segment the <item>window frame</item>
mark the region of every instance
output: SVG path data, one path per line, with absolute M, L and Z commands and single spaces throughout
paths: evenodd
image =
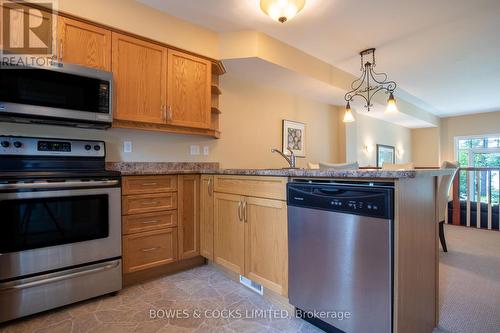
M 460 149 L 459 144 L 459 140 L 483 139 L 487 139 L 493 137 L 500 138 L 500 134 L 486 134 L 482 135 L 456 136 L 454 138 L 454 154 L 455 158 L 459 163 L 459 155 L 460 151 L 468 151 L 468 163 L 467 167 L 473 167 L 473 157 L 475 153 L 500 153 L 500 147 L 492 148 L 478 147 L 474 148 Z

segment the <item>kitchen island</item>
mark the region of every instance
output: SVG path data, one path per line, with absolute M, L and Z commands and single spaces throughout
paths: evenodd
M 286 184 L 290 179 L 303 178 L 348 181 L 379 182 L 389 182 L 394 184 L 393 281 L 393 332 L 431 332 L 438 322 L 439 252 L 436 198 L 439 177 L 451 173 L 451 170 L 401 170 L 391 171 L 363 169 L 359 170 L 257 169 L 219 169 L 217 164 L 191 163 L 137 163 L 120 162 L 107 164 L 108 169 L 119 171 L 127 178 L 164 175 L 183 177 L 182 175 L 201 175 L 200 205 L 195 204 L 199 209 L 202 227 L 199 237 L 203 243 L 207 220 L 214 227 L 208 228 L 217 253 L 217 242 L 225 242 L 232 232 L 238 235 L 238 239 L 229 243 L 229 252 L 219 256 L 212 252 L 203 256 L 235 273 L 247 276 L 271 290 L 287 298 L 288 279 L 287 270 L 286 209 Z M 218 220 L 229 222 L 227 212 L 235 211 L 241 203 L 255 206 L 252 215 L 270 218 L 269 224 L 279 220 L 280 224 L 268 229 L 262 230 L 260 237 L 267 239 L 271 230 L 279 230 L 277 237 L 271 240 L 284 253 L 272 253 L 277 256 L 274 260 L 279 268 L 269 273 L 256 271 L 267 264 L 263 262 L 253 265 L 248 262 L 250 255 L 243 247 L 240 254 L 234 254 L 239 243 L 247 243 L 254 240 L 242 236 L 243 231 L 225 229 L 224 238 L 218 238 L 217 233 L 222 232 Z M 212 195 L 208 205 L 203 199 L 204 191 Z M 257 245 L 267 251 L 272 248 L 263 243 Z M 257 211 L 258 205 L 265 206 L 265 210 Z M 246 225 L 235 222 L 237 228 Z M 179 198 L 179 202 L 186 199 Z

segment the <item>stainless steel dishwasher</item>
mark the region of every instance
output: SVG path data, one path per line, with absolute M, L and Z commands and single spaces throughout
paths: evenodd
M 393 280 L 393 203 L 394 183 L 338 182 L 321 180 L 295 179 L 287 185 L 289 250 L 289 301 L 296 307 L 298 315 L 327 331 L 352 333 L 365 332 L 383 333 L 392 331 Z

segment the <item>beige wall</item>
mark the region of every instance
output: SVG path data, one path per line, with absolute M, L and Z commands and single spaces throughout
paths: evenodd
M 445 160 L 452 161 L 456 160 L 454 141 L 455 137 L 466 136 L 492 134 L 500 134 L 500 111 L 497 112 L 485 113 L 463 116 L 441 118 L 440 123 L 440 127 L 436 128 L 420 129 L 416 129 L 412 130 L 412 152 L 417 166 L 438 166 L 440 162 Z
M 402 154 L 396 154 L 396 163 L 405 163 L 411 161 L 412 154 L 411 137 L 411 130 L 407 128 L 358 113 L 355 114 L 356 122 L 352 123 L 346 125 L 346 153 L 348 162 L 353 162 L 357 161 L 362 166 L 376 166 L 376 145 L 381 144 L 393 146 Z M 364 148 L 368 145 L 368 151 Z
M 440 165 L 440 157 L 441 153 L 440 144 L 440 136 L 441 132 L 439 127 L 432 127 L 434 128 L 411 129 L 412 153 L 412 159 L 416 167 L 434 167 Z
M 62 127 L 0 123 L 0 134 L 93 139 L 105 140 L 108 145 L 108 161 L 219 161 L 223 167 L 232 168 L 240 167 L 255 168 L 278 167 L 286 166 L 286 162 L 276 154 L 271 154 L 270 149 L 274 147 L 281 149 L 281 136 L 282 118 L 307 123 L 306 134 L 307 159 L 298 159 L 298 166 L 306 166 L 307 161 L 326 161 L 337 162 L 339 152 L 338 131 L 338 111 L 335 107 L 305 99 L 298 96 L 249 83 L 225 75 L 221 79 L 221 88 L 223 92 L 221 99 L 221 118 L 222 138 L 218 140 L 202 137 L 164 133 L 118 129 L 111 129 L 106 131 L 86 130 Z M 190 156 L 189 151 L 191 145 L 209 146 L 209 156 Z M 133 142 L 133 153 L 123 153 L 123 143 L 126 139 Z
M 76 16 L 149 38 L 161 42 L 216 59 L 219 59 L 219 38 L 217 33 L 210 30 L 169 15 L 132 0 L 58 0 L 58 6 L 60 11 L 72 14 Z
M 441 154 L 442 160 L 455 160 L 456 158 L 454 154 L 454 137 L 459 136 L 479 135 L 488 134 L 500 134 L 500 111 L 497 112 L 485 113 L 463 116 L 444 118 L 441 119 Z

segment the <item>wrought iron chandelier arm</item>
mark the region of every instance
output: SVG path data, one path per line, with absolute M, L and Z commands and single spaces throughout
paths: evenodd
M 354 97 L 353 93 L 357 92 L 362 86 L 364 83 L 366 79 L 366 73 L 363 73 L 358 79 L 354 81 L 351 85 L 352 90 L 346 93 L 344 98 L 345 98 L 346 101 L 350 101 Z M 353 86 L 357 83 L 355 82 L 359 82 L 360 83 L 356 86 Z
M 350 100 L 348 101 L 352 101 L 353 98 L 357 96 L 358 96 L 364 99 L 366 103 L 366 106 L 368 106 L 370 101 L 369 101 L 367 97 L 362 94 L 356 93 L 352 95 Z
M 397 85 L 395 81 L 387 81 L 387 79 L 388 77 L 386 73 L 380 73 L 376 72 L 372 67 L 370 70 L 370 76 L 372 77 L 373 81 L 381 85 L 382 85 L 386 86 L 386 90 L 392 92 L 395 90 Z M 378 81 L 377 76 L 383 76 L 383 80 L 379 80 Z
M 363 73 L 362 76 L 352 83 L 351 86 L 352 90 L 346 93 L 344 98 L 345 98 L 346 101 L 351 101 L 355 94 L 352 93 L 357 93 L 359 90 L 363 85 L 366 79 L 366 73 Z M 354 87 L 354 84 L 359 81 L 359 83 L 358 85 Z
M 371 98 L 372 98 L 379 92 L 383 90 L 387 92 L 391 92 L 385 87 L 381 86 L 378 87 L 380 88 L 377 88 L 373 93 L 372 91 Z

